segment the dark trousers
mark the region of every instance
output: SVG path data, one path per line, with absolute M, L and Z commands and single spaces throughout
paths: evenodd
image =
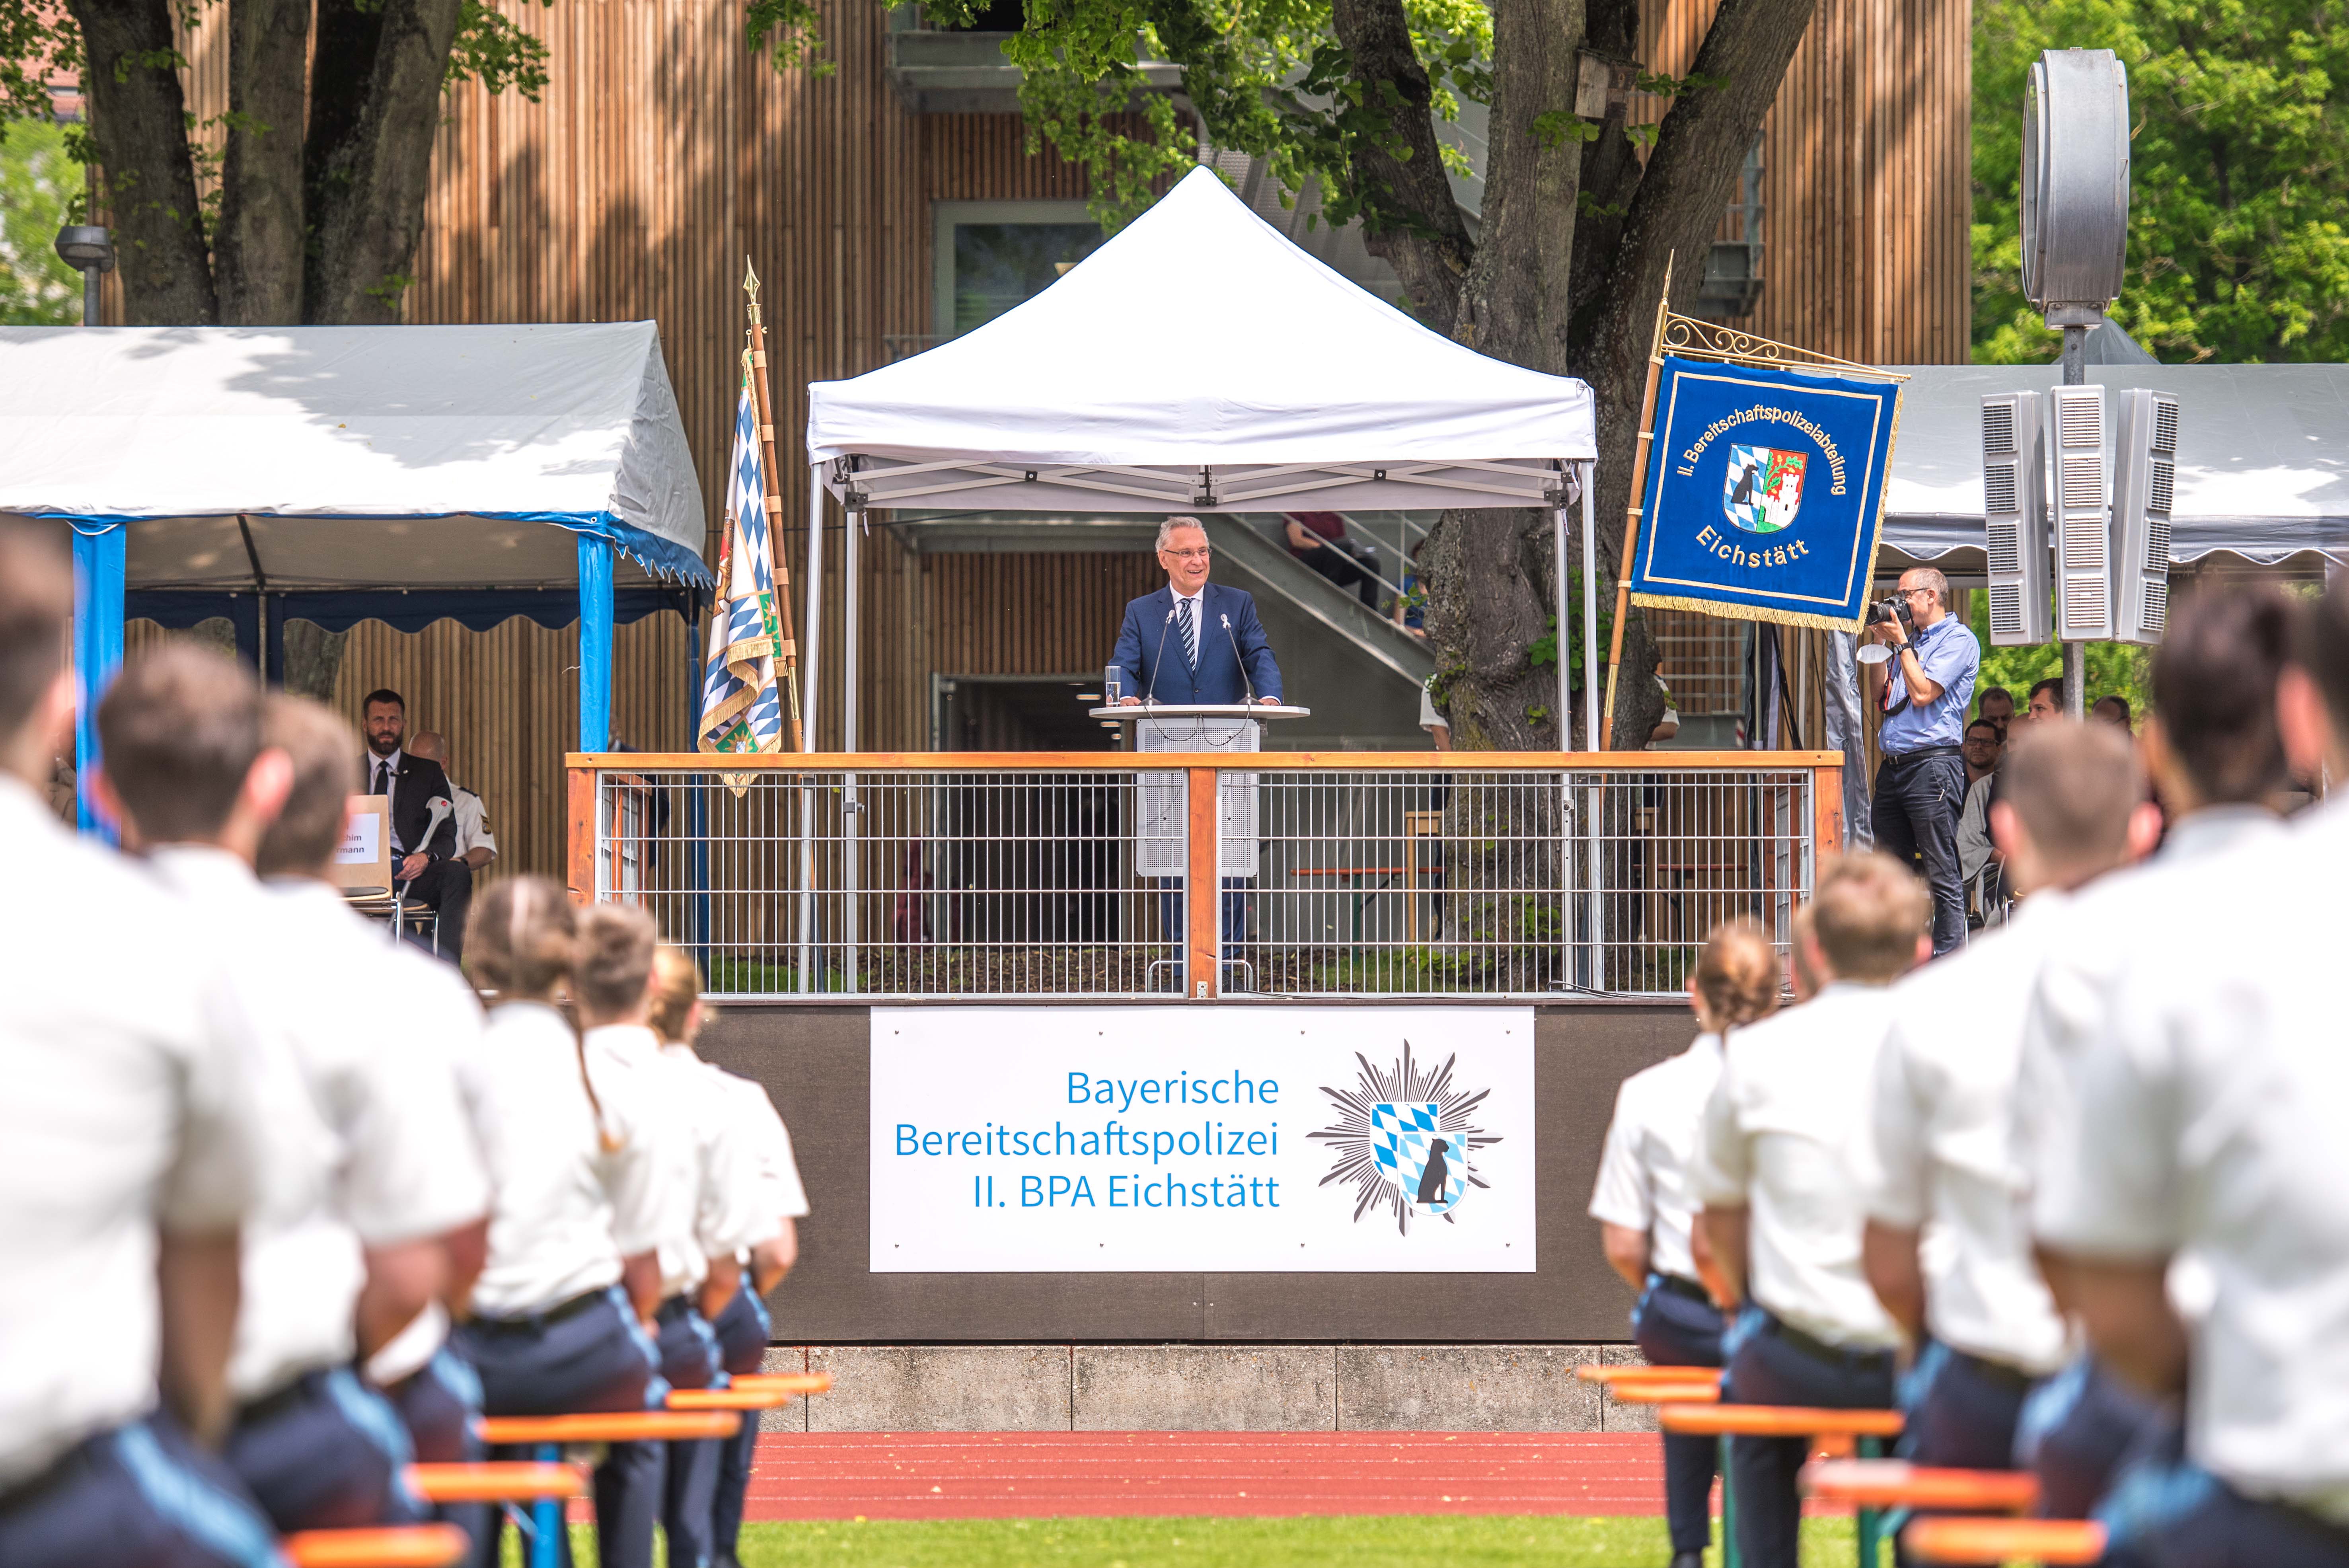
M 1691 1282 L 1651 1274 L 1631 1316 L 1635 1343 L 1651 1365 L 1721 1367 L 1723 1319 L 1699 1286 Z M 1667 1513 L 1671 1548 L 1675 1554 L 1704 1551 L 1711 1543 L 1711 1491 L 1717 1467 L 1718 1442 L 1711 1437 L 1665 1433 L 1663 1439 L 1666 1470 Z
M 90 1437 L 40 1474 L 0 1491 L 0 1562 L 11 1568 L 273 1568 L 280 1563 L 271 1526 L 233 1473 L 220 1460 L 196 1448 L 167 1417 L 160 1414 Z
M 2014 1442 L 2015 1463 L 2034 1472 L 2041 1485 L 2040 1514 L 2054 1518 L 2086 1518 L 2107 1494 L 2125 1462 L 2141 1453 L 2158 1452 L 2176 1427 L 2171 1415 L 2120 1383 L 2091 1356 L 2084 1356 L 2038 1386 L 2023 1404 Z
M 2013 1470 L 2017 1424 L 2033 1382 L 2022 1372 L 1936 1343 L 1927 1343 L 1899 1390 L 1907 1423 L 1896 1454 L 1918 1465 L 1973 1470 Z M 1899 1550 L 1898 1561 L 1909 1562 L 1904 1550 Z
M 1375 609 L 1379 600 L 1379 583 L 1375 573 L 1376 555 L 1342 542 L 1325 541 L 1321 547 L 1307 550 L 1299 556 L 1309 567 L 1340 587 L 1356 587 L 1361 603 Z
M 1221 957 L 1226 964 L 1236 959 L 1238 944 L 1247 940 L 1248 895 L 1245 879 L 1226 876 L 1221 879 Z M 1187 953 L 1187 944 L 1184 892 L 1187 881 L 1186 877 L 1157 878 L 1162 892 L 1160 897 L 1162 940 L 1179 953 Z
M 533 1317 L 504 1321 L 475 1319 L 457 1327 L 451 1344 L 481 1378 L 484 1411 L 492 1415 L 530 1416 L 658 1408 L 670 1388 L 660 1374 L 658 1352 L 638 1325 L 624 1293 L 616 1285 Z M 612 1444 L 594 1478 L 599 1562 L 605 1568 L 649 1568 L 663 1490 L 664 1445 L 657 1443 Z M 496 1564 L 499 1530 L 477 1543 L 475 1564 Z M 497 1449 L 498 1459 L 534 1459 L 525 1449 Z M 564 1563 L 570 1562 L 567 1537 L 562 1542 Z
M 667 1451 L 661 1521 L 670 1568 L 708 1568 L 713 1557 L 713 1521 L 721 1439 L 709 1439 L 664 1443 Z M 664 1301 L 657 1314 L 662 1375 L 673 1387 L 698 1388 L 726 1386 L 718 1339 L 709 1323 L 702 1317 L 688 1296 L 681 1295 Z
M 2349 1529 L 2282 1502 L 2247 1498 L 2216 1477 L 2176 1455 L 2174 1439 L 2170 1454 L 2134 1462 L 2123 1472 L 2107 1501 L 2095 1511 L 2109 1532 L 2105 1568 L 2349 1568 Z
M 474 876 L 471 866 L 460 860 L 434 861 L 405 886 L 408 901 L 421 903 L 436 912 L 439 917 L 438 947 L 440 955 L 452 963 L 460 960 Z
M 481 1409 L 481 1388 L 475 1371 L 444 1345 L 423 1368 L 382 1391 L 406 1427 L 416 1460 L 421 1463 L 466 1463 L 482 1460 L 488 1451 L 473 1429 Z M 433 1518 L 459 1525 L 477 1543 L 492 1530 L 495 1516 L 493 1505 L 463 1503 L 437 1505 L 429 1511 Z
M 760 1430 L 758 1412 L 746 1412 L 740 1430 L 732 1438 L 719 1440 L 719 1460 L 713 1511 L 713 1549 L 718 1562 L 722 1564 L 739 1557 L 739 1540 Z M 719 1343 L 722 1365 L 730 1377 L 760 1370 L 772 1329 L 767 1309 L 746 1274 L 741 1287 L 712 1325 Z
M 1913 865 L 1930 888 L 1933 902 L 1932 939 L 1936 956 L 1964 945 L 1967 929 L 1955 838 L 1967 787 L 1963 761 L 1953 748 L 1947 753 L 1884 758 L 1878 775 L 1870 818 L 1877 847 L 1904 865 Z
M 240 1408 L 226 1439 L 222 1456 L 280 1532 L 413 1522 L 425 1518 L 424 1505 L 407 1490 L 403 1471 L 413 1457 L 406 1429 L 390 1404 L 345 1367 L 305 1373 L 288 1387 Z
M 1842 1351 L 1802 1343 L 1767 1310 L 1748 1305 L 1724 1339 L 1727 1366 L 1723 1398 L 1737 1403 L 1831 1408 L 1889 1408 L 1893 1401 L 1893 1361 L 1889 1351 Z M 1743 1568 L 1796 1568 L 1801 1506 L 1796 1480 L 1810 1446 L 1806 1439 L 1741 1438 L 1732 1439 L 1730 1457 L 1737 1542 Z

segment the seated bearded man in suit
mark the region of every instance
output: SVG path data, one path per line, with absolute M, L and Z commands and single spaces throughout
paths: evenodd
M 439 762 L 404 752 L 405 704 L 399 693 L 385 688 L 369 693 L 363 705 L 363 726 L 368 754 L 363 759 L 363 789 L 369 794 L 388 796 L 395 884 L 404 884 L 408 898 L 438 913 L 440 954 L 454 964 L 461 957 L 466 921 L 472 889 L 473 869 L 458 852 L 453 789 Z M 435 824 L 431 807 L 435 799 L 451 803 Z

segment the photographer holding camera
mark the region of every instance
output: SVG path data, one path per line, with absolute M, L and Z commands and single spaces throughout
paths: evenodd
M 1949 614 L 1947 578 L 1934 569 L 1920 567 L 1902 574 L 1896 594 L 1872 606 L 1868 637 L 1889 655 L 1862 665 L 1868 695 L 1884 717 L 1878 740 L 1882 755 L 1871 814 L 1876 846 L 1903 864 L 1917 862 L 1933 899 L 1932 941 L 1935 955 L 1963 946 L 1967 925 L 1955 838 L 1968 783 L 1961 748 L 1965 713 L 1976 682 L 1981 647 L 1970 629 Z

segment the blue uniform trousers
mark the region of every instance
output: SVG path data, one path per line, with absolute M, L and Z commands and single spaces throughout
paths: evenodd
M 718 1563 L 726 1564 L 739 1556 L 739 1539 L 759 1433 L 759 1412 L 746 1412 L 741 1430 L 732 1439 L 719 1439 L 719 1461 L 713 1512 L 713 1549 Z M 723 1367 L 729 1377 L 760 1371 L 772 1328 L 768 1311 L 746 1273 L 741 1287 L 711 1326 L 719 1339 Z
M 1839 1350 L 1810 1339 L 1758 1306 L 1747 1305 L 1723 1339 L 1727 1363 L 1723 1398 L 1739 1403 L 1832 1408 L 1890 1408 L 1894 1398 L 1893 1358 L 1889 1351 Z M 1809 1446 L 1806 1439 L 1736 1438 L 1731 1443 L 1730 1462 L 1734 1491 L 1735 1527 L 1743 1568 L 1796 1568 L 1801 1503 L 1796 1482 Z
M 721 1439 L 667 1442 L 661 1518 L 670 1568 L 709 1568 L 713 1557 L 714 1516 Z M 673 1387 L 698 1388 L 726 1386 L 717 1336 L 688 1295 L 682 1295 L 663 1301 L 657 1316 L 662 1375 Z M 755 1416 L 746 1414 L 745 1425 L 755 1425 Z
M 1651 1274 L 1632 1314 L 1633 1338 L 1651 1365 L 1721 1367 L 1723 1320 L 1700 1284 L 1676 1278 Z M 1663 1434 L 1669 1532 L 1674 1554 L 1704 1551 L 1711 1542 L 1711 1491 L 1717 1466 L 1718 1442 L 1713 1438 L 1667 1433 Z
M 1901 1384 L 1900 1396 L 1907 1424 L 1896 1455 L 1918 1465 L 1973 1470 L 2015 1469 L 2015 1434 L 2022 1409 L 2034 1381 L 2017 1369 L 1930 1341 Z M 1909 1562 L 1904 1548 L 1895 1553 L 1901 1563 Z
M 169 1418 L 159 1414 L 88 1438 L 41 1473 L 0 1491 L 0 1562 L 11 1568 L 283 1568 L 271 1525 L 228 1467 L 191 1443 Z
M 2106 1568 L 2349 1568 L 2349 1528 L 2279 1501 L 2249 1498 L 2181 1456 L 2182 1441 L 2172 1428 L 2146 1454 L 2127 1463 L 2095 1515 L 2108 1529 Z
M 408 1491 L 403 1473 L 413 1456 L 407 1433 L 391 1405 L 347 1367 L 337 1367 L 305 1373 L 285 1387 L 240 1408 L 223 1446 L 223 1458 L 280 1532 L 420 1522 L 426 1516 L 425 1506 Z
M 2176 1429 L 2173 1417 L 2115 1379 L 2090 1356 L 2085 1355 L 2038 1386 L 2023 1404 L 2014 1442 L 2015 1462 L 2037 1474 L 2041 1488 L 2040 1514 L 2054 1518 L 2086 1518 L 2109 1491 L 2124 1462 L 2138 1452 L 2157 1451 Z
M 643 1332 L 623 1291 L 616 1285 L 574 1298 L 543 1314 L 510 1320 L 474 1319 L 457 1327 L 451 1345 L 481 1378 L 484 1411 L 492 1416 L 532 1416 L 658 1408 L 668 1395 L 653 1340 Z M 649 1568 L 663 1484 L 663 1444 L 614 1444 L 594 1475 L 599 1562 L 605 1568 Z M 492 1530 L 477 1546 L 476 1563 L 495 1564 L 500 1531 Z M 502 1448 L 494 1456 L 502 1459 L 534 1458 L 527 1450 Z M 567 1536 L 563 1544 L 564 1563 L 569 1563 Z
M 421 1463 L 463 1463 L 482 1460 L 488 1450 L 474 1430 L 474 1421 L 481 1411 L 481 1388 L 474 1370 L 444 1345 L 422 1368 L 383 1391 L 408 1431 L 416 1460 Z M 477 1543 L 491 1531 L 496 1514 L 493 1504 L 440 1504 L 429 1510 L 433 1518 L 459 1525 Z

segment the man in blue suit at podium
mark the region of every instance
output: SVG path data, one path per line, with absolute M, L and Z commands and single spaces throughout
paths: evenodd
M 1241 590 L 1209 583 L 1210 547 L 1205 529 L 1196 518 L 1177 515 L 1163 521 L 1156 541 L 1157 559 L 1168 574 L 1168 586 L 1129 603 L 1112 659 L 1125 673 L 1123 703 L 1233 704 L 1278 704 L 1282 694 L 1280 672 L 1259 622 L 1251 594 Z

